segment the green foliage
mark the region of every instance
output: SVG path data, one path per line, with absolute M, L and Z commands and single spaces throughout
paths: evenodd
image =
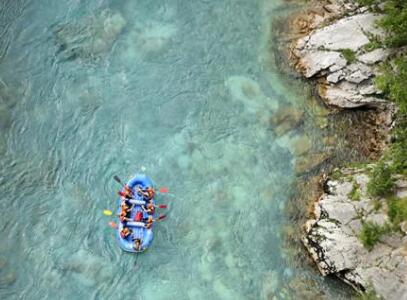
M 360 239 L 364 247 L 368 249 L 370 251 L 379 240 L 381 236 L 391 231 L 391 226 L 387 225 L 387 224 L 383 226 L 377 225 L 376 223 L 370 222 L 364 222 L 362 225 L 362 229 L 359 235 L 359 239 Z
M 356 56 L 354 51 L 350 49 L 345 49 L 341 50 L 341 52 L 343 56 L 347 61 L 350 64 L 356 61 Z
M 369 52 L 382 47 L 382 43 L 377 41 L 370 41 L 369 43 L 362 47 L 367 51 L 368 52 Z
M 351 200 L 355 201 L 359 201 L 361 197 L 360 192 L 359 185 L 355 182 L 353 182 L 352 190 L 348 195 Z
M 354 298 L 354 300 L 380 300 L 380 299 L 377 295 L 373 289 L 369 289 L 362 294 Z
M 386 31 L 387 35 L 385 40 L 385 44 L 390 47 L 399 47 L 407 45 L 407 1 L 403 0 L 387 0 L 385 6 L 384 11 L 385 15 L 383 19 L 378 24 Z
M 392 223 L 396 225 L 403 221 L 407 221 L 407 198 L 400 199 L 400 198 L 393 197 L 387 200 L 388 206 L 388 215 Z
M 374 168 L 371 174 L 369 182 L 367 188 L 368 193 L 373 196 L 382 196 L 386 195 L 391 191 L 394 186 L 394 181 L 392 177 L 392 171 L 390 166 L 385 164 L 383 161 L 380 161 Z
M 378 1 L 376 0 L 360 0 L 358 1 L 360 5 L 365 6 L 369 6 L 375 4 L 377 4 Z
M 391 147 L 391 154 L 392 166 L 395 172 L 407 174 L 407 88 L 406 84 L 407 80 L 407 57 L 403 56 L 394 60 L 390 63 L 384 64 L 381 70 L 382 75 L 378 76 L 376 79 L 376 84 L 390 99 L 396 103 L 398 108 L 397 117 L 397 126 L 394 132 L 395 140 Z

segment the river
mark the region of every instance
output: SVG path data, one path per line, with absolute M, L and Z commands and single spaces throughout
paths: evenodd
M 0 105 L 0 165 L 2 170 L 0 180 L 0 299 L 294 299 L 303 293 L 307 299 L 345 299 L 347 295 L 336 281 L 322 279 L 309 263 L 291 264 L 294 259 L 283 248 L 283 229 L 288 223 L 284 204 L 293 196 L 296 177 L 294 171 L 295 157 L 292 138 L 304 131 L 276 134 L 269 122 L 283 106 L 302 111 L 307 97 L 301 82 L 291 82 L 276 70 L 270 51 L 270 33 L 272 20 L 288 12 L 288 6 L 283 1 L 207 0 L 198 1 L 72 0 L 3 0 L 0 5 Z M 144 172 L 152 178 L 158 187 L 168 187 L 169 193 L 159 195 L 158 202 L 168 204 L 167 218 L 155 227 L 155 239 L 151 249 L 140 255 L 126 254 L 119 250 L 108 222 L 113 219 L 102 214 L 103 209 L 115 209 L 116 193 L 120 187 L 111 177 L 116 174 L 126 180 L 136 172 Z M 305 124 L 313 116 L 304 113 Z M 317 141 L 319 131 L 315 128 L 313 139 Z

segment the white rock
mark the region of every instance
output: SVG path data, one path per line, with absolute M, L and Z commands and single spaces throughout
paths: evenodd
M 377 93 L 379 93 L 379 92 L 373 84 L 370 84 L 362 87 L 360 87 L 360 91 L 359 89 L 361 95 L 369 95 Z
M 384 100 L 374 97 L 367 97 L 360 94 L 359 88 L 357 84 L 346 81 L 342 81 L 337 84 L 333 84 L 325 87 L 322 91 L 319 92 L 320 96 L 324 99 L 327 104 L 343 108 L 352 108 L 364 106 L 374 106 L 380 103 L 384 102 Z
M 391 53 L 392 52 L 388 49 L 384 49 L 380 48 L 372 51 L 359 56 L 358 59 L 360 61 L 366 64 L 374 64 L 381 61 L 385 60 Z
M 304 75 L 308 78 L 313 76 L 322 70 L 326 69 L 334 65 L 346 65 L 346 60 L 337 52 L 332 52 L 315 50 L 308 52 L 299 60 L 299 64 L 304 68 Z
M 344 78 L 344 72 L 340 70 L 335 72 L 327 76 L 327 81 L 332 83 L 336 83 L 342 79 Z
M 349 49 L 356 51 L 370 42 L 365 33 L 380 33 L 375 26 L 376 22 L 380 17 L 370 13 L 365 13 L 341 19 L 333 24 L 318 30 L 312 33 L 305 47 L 307 49 L 319 49 L 321 48 L 331 50 L 336 50 Z
M 383 210 L 369 215 L 369 210 L 359 210 L 356 217 L 354 206 L 359 207 L 360 202 L 365 204 L 361 205 L 373 207 L 372 199 L 363 198 L 359 201 L 353 201 L 346 196 L 354 181 L 360 186 L 362 197 L 366 196 L 365 191 L 369 176 L 359 171 L 354 170 L 347 175 L 346 179 L 339 181 L 328 180 L 329 194 L 323 194 L 315 205 L 320 211 L 315 215 L 315 219 L 307 220 L 306 233 L 302 240 L 323 275 L 334 274 L 340 274 L 340 277 L 357 289 L 366 289 L 372 287 L 381 298 L 394 300 L 399 299 L 407 299 L 407 264 L 406 253 L 407 237 L 399 233 L 382 236 L 377 244 L 370 250 L 365 249 L 360 241 L 359 236 L 362 227 L 361 218 L 381 225 L 388 221 L 387 215 Z M 354 220 L 349 216 L 355 216 Z
M 364 74 L 359 70 L 353 73 L 352 73 L 345 77 L 345 81 L 346 80 L 353 83 L 360 83 L 365 80 L 369 78 L 369 76 L 367 76 Z

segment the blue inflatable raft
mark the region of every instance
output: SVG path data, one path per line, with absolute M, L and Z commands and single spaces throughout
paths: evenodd
M 129 221 L 124 223 L 119 222 L 116 233 L 118 243 L 121 249 L 125 251 L 135 253 L 144 251 L 150 247 L 153 240 L 153 232 L 152 230 L 153 226 L 149 229 L 146 228 L 144 222 Z M 145 175 L 141 174 L 136 174 L 127 184 L 132 190 L 134 195 L 133 199 L 129 200 L 130 203 L 135 205 L 134 206 L 130 213 L 129 218 L 132 220 L 134 220 L 137 213 L 140 212 L 143 214 L 143 218 L 147 219 L 149 215 L 155 217 L 142 210 L 141 206 L 147 203 L 146 202 L 141 195 L 137 193 L 138 186 L 139 187 L 144 190 L 148 187 L 153 187 L 153 183 L 149 177 Z M 121 237 L 120 233 L 124 226 L 129 228 L 132 232 L 126 239 Z M 141 239 L 141 250 L 135 250 L 133 246 L 135 239 Z M 118 215 L 121 211 L 121 205 L 122 201 L 119 197 L 118 204 Z M 149 201 L 149 203 L 155 204 L 154 198 Z

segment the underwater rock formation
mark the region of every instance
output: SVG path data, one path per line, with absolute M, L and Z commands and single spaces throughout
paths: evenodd
M 104 10 L 99 15 L 84 19 L 77 23 L 60 25 L 56 26 L 53 31 L 57 45 L 59 46 L 60 55 L 66 60 L 78 58 L 98 58 L 98 56 L 109 51 L 127 23 L 120 13 L 108 10 Z

